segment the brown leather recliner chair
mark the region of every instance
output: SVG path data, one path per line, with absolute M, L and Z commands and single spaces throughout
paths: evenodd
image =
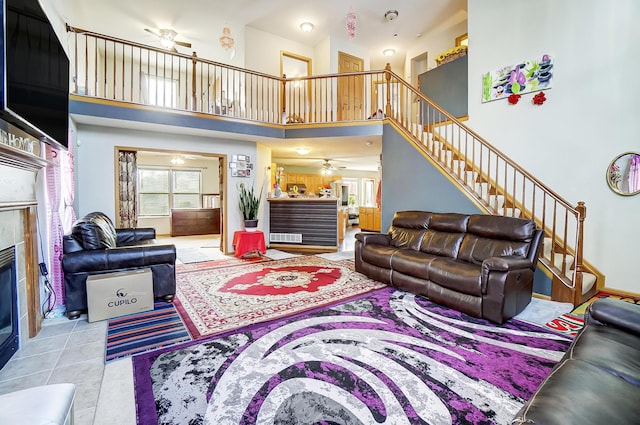
M 145 268 L 151 268 L 154 297 L 169 301 L 173 300 L 176 288 L 175 266 L 176 250 L 174 245 L 162 245 L 156 244 L 154 228 L 145 228 L 115 229 L 113 223 L 103 212 L 91 212 L 74 223 L 71 234 L 63 236 L 63 248 L 62 265 L 65 287 L 65 302 L 68 319 L 77 319 L 87 308 L 86 279 L 91 275 Z

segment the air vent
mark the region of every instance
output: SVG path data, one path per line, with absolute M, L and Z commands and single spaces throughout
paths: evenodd
M 270 233 L 269 238 L 270 242 L 295 243 L 302 243 L 302 233 Z

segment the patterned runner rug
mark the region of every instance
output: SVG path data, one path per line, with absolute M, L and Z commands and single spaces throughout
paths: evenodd
M 565 313 L 554 319 L 545 323 L 545 327 L 554 331 L 567 335 L 571 337 L 575 337 L 580 330 L 584 327 L 584 319 L 580 317 L 570 314 Z
M 194 339 L 232 329 L 282 317 L 342 300 L 386 286 L 354 271 L 352 262 L 347 261 L 337 262 L 331 261 L 314 256 L 301 256 L 275 261 L 248 262 L 241 267 L 234 266 L 211 269 L 196 268 L 192 269 L 182 269 L 177 275 L 177 299 L 175 303 L 191 335 Z
M 500 325 L 474 318 L 405 292 L 385 288 L 340 305 L 324 308 L 171 348 L 142 354 L 133 358 L 138 425 L 163 424 L 316 424 L 507 424 L 550 372 L 569 346 L 571 339 L 532 324 L 516 320 Z
M 154 310 L 110 319 L 108 323 L 105 359 L 106 362 L 119 358 L 163 347 L 174 345 L 191 339 L 173 304 L 164 302 L 154 302 Z
M 584 315 L 587 309 L 592 302 L 599 298 L 606 298 L 619 299 L 628 302 L 636 304 L 640 304 L 640 299 L 630 296 L 625 296 L 615 295 L 604 292 L 599 292 L 593 297 L 589 300 L 579 306 L 571 312 L 574 315 Z

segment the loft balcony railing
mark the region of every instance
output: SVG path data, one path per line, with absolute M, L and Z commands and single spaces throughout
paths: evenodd
M 148 105 L 273 124 L 327 123 L 367 119 L 369 111 L 385 104 L 383 87 L 385 83 L 385 71 L 341 74 L 340 78 L 328 75 L 309 78 L 295 78 L 277 77 L 199 58 L 196 53 L 188 55 L 131 42 L 68 26 L 67 30 L 72 34 L 71 52 L 73 81 L 71 93 L 109 100 Z M 338 102 L 338 97 L 353 100 L 348 104 Z M 364 87 L 373 87 L 373 92 Z
M 573 206 L 481 137 L 403 80 L 388 67 L 384 70 L 293 78 L 273 76 L 199 58 L 196 53 L 186 55 L 110 37 L 67 26 L 72 35 L 71 52 L 73 81 L 71 91 L 75 94 L 127 103 L 142 104 L 233 119 L 247 120 L 269 125 L 291 125 L 333 123 L 385 118 L 397 128 L 410 142 L 455 182 L 479 206 L 489 213 L 511 216 L 533 218 L 545 232 L 545 246 L 540 260 L 553 276 L 552 299 L 578 304 L 596 292 L 596 281 L 601 284 L 604 277 L 583 261 L 583 229 L 586 210 L 584 203 Z

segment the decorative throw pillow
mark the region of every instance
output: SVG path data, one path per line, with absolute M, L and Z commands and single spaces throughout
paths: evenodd
M 116 247 L 116 234 L 114 225 L 107 216 L 100 212 L 93 212 L 86 215 L 74 223 L 72 230 L 73 237 L 82 245 L 85 250 L 112 248 Z

